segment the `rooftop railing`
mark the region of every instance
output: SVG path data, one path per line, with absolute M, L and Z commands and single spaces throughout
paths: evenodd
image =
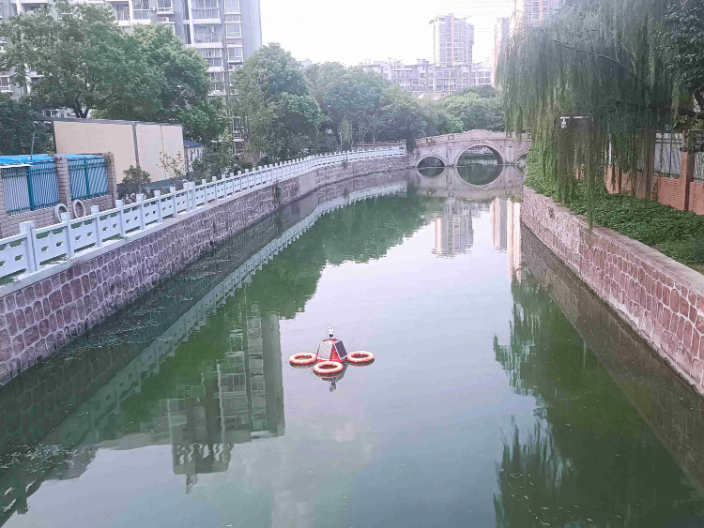
M 137 195 L 137 202 L 126 205 L 118 199 L 115 208 L 100 213 L 97 206 L 91 206 L 91 214 L 78 219 L 71 219 L 68 213 L 62 213 L 60 223 L 36 229 L 33 222 L 20 223 L 20 234 L 0 239 L 0 279 L 43 270 L 64 260 L 86 255 L 104 246 L 156 228 L 165 220 L 231 197 L 241 192 L 255 190 L 293 178 L 320 168 L 335 166 L 348 162 L 355 162 L 375 159 L 403 157 L 407 154 L 404 144 L 370 150 L 341 152 L 327 155 L 316 155 L 227 175 L 209 182 L 203 179 L 200 185 L 187 181 L 179 192 L 172 186 L 169 193 L 163 195 L 157 190 L 154 198 L 145 199 L 143 195 Z

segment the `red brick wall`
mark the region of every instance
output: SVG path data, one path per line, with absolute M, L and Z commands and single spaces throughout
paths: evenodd
M 700 350 L 704 351 L 704 276 L 689 268 L 636 241 L 605 228 L 596 227 L 590 231 L 586 219 L 571 214 L 566 208 L 556 205 L 551 199 L 537 194 L 532 189 L 524 189 L 521 210 L 521 218 L 525 225 L 547 246 L 632 328 L 653 347 L 657 354 L 670 364 L 703 395 L 704 393 L 704 356 L 700 356 Z
M 689 210 L 696 213 L 700 215 L 704 215 L 704 183 L 692 182 L 690 185 Z
M 685 191 L 687 183 L 683 177 L 676 178 L 658 177 L 658 202 L 664 205 L 668 205 L 679 210 L 685 210 L 685 203 L 686 195 Z

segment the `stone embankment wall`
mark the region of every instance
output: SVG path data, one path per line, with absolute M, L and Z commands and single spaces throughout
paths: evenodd
M 704 334 L 704 276 L 642 244 L 606 228 L 595 227 L 591 231 L 585 218 L 573 215 L 565 208 L 557 205 L 551 199 L 526 188 L 523 195 L 521 218 L 525 225 L 602 299 L 607 303 L 666 361 L 688 381 L 700 394 L 704 394 L 703 372 Z
M 41 358 L 50 354 L 133 300 L 159 282 L 185 267 L 209 249 L 283 206 L 314 191 L 321 186 L 364 174 L 408 168 L 410 164 L 408 157 L 369 160 L 324 168 L 278 183 L 279 192 L 272 186 L 241 193 L 230 198 L 217 201 L 163 222 L 158 228 L 103 247 L 87 255 L 36 273 L 20 282 L 0 288 L 0 383 L 5 383 Z
M 556 302 L 586 344 L 619 387 L 685 472 L 700 485 L 704 486 L 704 427 L 704 400 L 686 384 L 650 348 L 613 310 L 607 308 L 597 296 L 523 225 L 521 234 L 523 264 L 541 283 L 549 288 L 551 298 Z

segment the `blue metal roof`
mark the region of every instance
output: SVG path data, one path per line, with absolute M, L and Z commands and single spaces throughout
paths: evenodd
M 48 162 L 53 161 L 53 156 L 45 154 L 36 154 L 32 156 L 28 155 L 0 156 L 0 166 L 5 165 L 26 164 L 32 162 Z M 68 154 L 65 156 L 69 159 L 94 158 L 99 158 L 102 156 L 92 155 L 72 154 Z
M 185 147 L 193 148 L 200 147 L 203 145 L 201 143 L 189 140 L 183 140 L 183 143 Z

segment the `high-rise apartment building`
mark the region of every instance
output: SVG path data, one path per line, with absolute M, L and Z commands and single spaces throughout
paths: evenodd
M 452 66 L 441 66 L 432 64 L 426 60 L 419 60 L 414 64 L 406 64 L 396 60 L 369 62 L 360 64 L 361 68 L 368 72 L 378 73 L 387 80 L 396 84 L 417 98 L 424 94 L 435 94 L 445 97 L 472 86 L 471 68 L 470 64 L 460 64 Z
M 558 10 L 564 5 L 564 0 L 515 0 L 514 13 L 514 21 L 515 27 L 530 27 L 539 25 L 545 22 Z
M 436 17 L 429 22 L 433 27 L 433 63 L 438 66 L 451 66 L 459 64 L 472 64 L 472 50 L 474 42 L 474 27 L 464 19 L 454 17 L 454 15 L 450 14 Z
M 262 46 L 260 0 L 104 0 L 112 8 L 118 25 L 128 31 L 137 25 L 168 24 L 186 47 L 197 49 L 208 64 L 208 73 L 210 77 L 211 95 L 225 95 L 230 71 L 242 65 L 245 59 Z M 53 0 L 0 0 L 0 21 L 24 12 L 32 11 L 51 4 Z M 0 92 L 7 92 L 17 96 L 26 95 L 25 91 L 11 85 L 8 72 L 0 72 Z
M 486 62 L 476 63 L 472 64 L 471 85 L 474 86 L 493 86 L 493 77 L 492 66 L 487 60 Z
M 501 18 L 497 18 L 494 27 L 494 38 L 492 64 L 492 85 L 497 88 L 497 74 L 499 58 L 508 44 L 510 31 L 510 21 L 508 17 L 503 17 Z

